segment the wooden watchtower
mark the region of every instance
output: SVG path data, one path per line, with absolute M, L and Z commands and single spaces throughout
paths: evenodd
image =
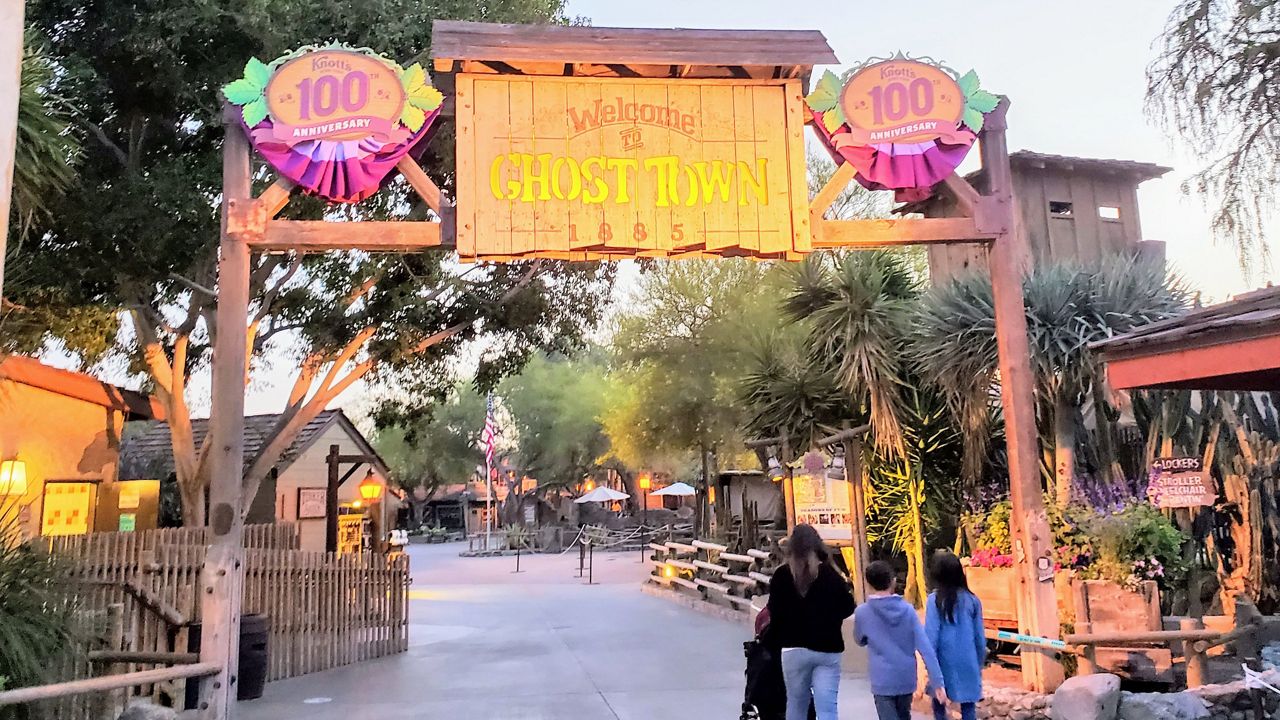
M 1141 183 L 1164 175 L 1172 169 L 1147 162 L 1062 156 L 1022 150 L 1009 154 L 1018 225 L 1034 264 L 1070 260 L 1087 263 L 1118 253 L 1149 253 L 1163 258 L 1163 243 L 1143 240 L 1136 192 Z M 986 249 L 980 244 L 931 245 L 928 249 L 931 279 L 938 283 L 973 270 L 986 272 Z M 940 192 L 926 200 L 901 207 L 899 213 L 921 213 L 927 217 L 953 217 L 961 211 L 951 193 Z M 987 181 L 980 170 L 965 178 L 981 191 Z

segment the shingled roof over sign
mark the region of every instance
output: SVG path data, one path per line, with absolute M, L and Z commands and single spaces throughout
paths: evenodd
M 174 471 L 169 425 L 163 422 L 143 422 L 127 424 L 121 444 L 119 478 L 124 480 L 165 478 Z M 377 453 L 341 409 L 323 411 L 303 427 L 288 449 L 284 452 L 276 469 L 281 473 L 308 449 L 335 422 L 344 428 L 363 453 L 377 457 Z M 257 456 L 266 443 L 280 418 L 278 414 L 251 415 L 245 418 L 244 456 L 246 467 Z M 199 448 L 208 432 L 209 422 L 206 418 L 191 421 L 195 445 Z M 384 477 L 390 473 L 380 457 L 374 465 Z
M 467 63 L 477 63 L 486 72 L 503 72 L 515 74 L 622 77 L 726 77 L 753 78 L 808 77 L 814 64 L 839 64 L 824 35 L 818 30 L 742 30 L 666 28 L 623 28 L 553 25 L 519 25 L 437 20 L 433 22 L 431 56 L 438 74 L 469 70 Z

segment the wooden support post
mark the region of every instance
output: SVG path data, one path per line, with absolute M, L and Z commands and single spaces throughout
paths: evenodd
M 865 577 L 866 567 L 870 560 L 867 538 L 866 511 L 861 457 L 862 445 L 860 440 L 851 438 L 844 441 L 846 478 L 850 484 L 854 558 L 856 567 L 851 569 L 855 600 L 860 604 L 866 601 L 868 595 Z
M 1256 607 L 1248 597 L 1238 596 L 1235 600 L 1235 621 L 1236 629 L 1235 652 L 1238 661 L 1255 671 L 1261 670 L 1261 665 L 1258 652 L 1257 624 L 1261 621 L 1261 617 Z M 1260 690 L 1255 687 L 1248 690 L 1255 718 L 1265 718 L 1265 712 Z
M 1198 649 L 1198 643 L 1188 640 L 1183 643 L 1184 649 L 1186 684 L 1188 688 L 1195 688 L 1204 685 L 1208 677 L 1207 659 L 1204 653 Z M 1184 631 L 1199 631 L 1204 629 L 1204 622 L 1197 618 L 1181 618 L 1180 623 L 1180 629 Z
M 1096 645 L 1090 643 L 1082 646 L 1082 650 L 1078 658 L 1078 670 L 1077 675 L 1085 675 L 1094 674 L 1098 672 L 1096 656 Z M 1085 621 L 1076 623 L 1076 632 L 1079 634 L 1088 635 L 1092 633 L 1092 623 Z
M 4 263 L 10 213 L 15 157 L 21 68 L 24 51 L 24 26 L 25 0 L 0 0 L 0 297 L 3 297 Z
M 1038 567 L 1039 562 L 1050 563 L 1051 536 L 1044 507 L 1039 468 L 1040 456 L 1036 424 L 1032 373 L 1022 283 L 1024 249 L 1017 246 L 1022 239 L 1015 229 L 1011 173 L 1005 136 L 1008 99 L 1002 99 L 999 107 L 989 115 L 981 139 L 982 166 L 989 183 L 989 201 L 996 205 L 1003 222 L 989 253 L 1010 479 L 1015 566 L 1018 577 L 1018 608 L 1020 633 L 1041 637 L 1059 638 L 1059 626 L 1051 563 L 1047 569 Z M 1062 668 L 1049 648 L 1023 647 L 1022 668 L 1025 689 L 1051 693 L 1063 680 Z
M 235 711 L 240 614 L 243 577 L 243 503 L 242 496 L 247 327 L 250 266 L 249 239 L 261 228 L 239 228 L 229 232 L 227 217 L 240 206 L 254 202 L 250 193 L 250 161 L 248 141 L 238 123 L 230 119 L 225 122 L 223 173 L 223 228 L 220 246 L 212 383 L 209 513 L 208 544 L 200 582 L 202 628 L 200 654 L 201 663 L 217 665 L 219 671 L 201 681 L 199 711 L 209 720 L 233 720 Z
M 330 450 L 327 459 L 328 478 L 326 488 L 326 552 L 333 553 L 338 552 L 338 490 L 340 483 L 339 475 L 340 453 L 340 446 L 335 444 L 330 446 Z

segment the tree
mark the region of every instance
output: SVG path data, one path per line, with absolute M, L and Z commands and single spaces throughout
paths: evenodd
M 601 422 L 611 388 L 600 353 L 592 352 L 576 359 L 543 355 L 534 358 L 520 373 L 505 380 L 497 391 L 510 413 L 516 436 L 514 462 L 523 474 L 537 478 L 540 489 L 573 485 L 598 468 L 609 450 L 610 442 Z
M 432 407 L 429 414 L 418 416 L 409 424 L 380 427 L 375 431 L 372 441 L 379 454 L 388 464 L 394 482 L 409 492 L 415 504 L 429 500 L 444 486 L 466 483 L 483 461 L 483 451 L 480 445 L 480 437 L 485 415 L 485 398 L 469 384 L 457 384 L 445 399 Z
M 19 301 L 35 304 L 52 295 L 68 305 L 128 310 L 129 331 L 120 335 L 115 350 L 130 358 L 166 409 L 187 524 L 202 524 L 202 495 L 208 483 L 207 448 L 194 446 L 186 386 L 191 373 L 209 362 L 214 326 L 221 122 L 217 87 L 238 76 L 248 57 L 272 57 L 298 45 L 338 38 L 359 46 L 384 48 L 403 57 L 420 60 L 429 46 L 431 21 L 444 16 L 505 21 L 563 21 L 560 0 L 506 0 L 459 5 L 398 0 L 376 3 L 270 2 L 227 9 L 212 5 L 173 11 L 111 0 L 87 5 L 69 0 L 41 0 L 30 7 L 29 20 L 49 37 L 57 90 L 76 98 L 81 127 L 89 139 L 70 201 L 61 203 L 20 260 L 32 281 Z M 353 255 L 255 256 L 251 278 L 250 357 L 257 357 L 273 344 L 296 349 L 299 372 L 278 426 L 244 476 L 248 498 L 300 428 L 349 385 L 365 377 L 412 376 L 423 391 L 393 410 L 407 415 L 449 390 L 439 369 L 473 340 L 486 340 L 481 376 L 491 385 L 522 363 L 536 347 L 557 350 L 573 347 L 596 318 L 613 269 L 541 261 L 517 266 L 474 266 L 463 271 L 439 253 L 406 257 Z M 400 181 L 358 206 L 325 209 L 320 202 L 295 199 L 288 211 L 293 217 L 344 219 L 423 218 L 406 184 Z M 422 160 L 445 188 L 451 184 L 437 143 Z M 58 339 L 59 328 L 50 326 L 45 338 Z M 269 175 L 260 169 L 253 177 L 262 185 Z
M 1265 264 L 1270 258 L 1265 223 L 1275 207 L 1277 183 L 1280 179 L 1280 0 L 1179 0 L 1164 29 L 1158 57 L 1148 69 L 1148 108 L 1158 121 L 1207 164 L 1183 184 L 1184 191 L 1193 191 L 1217 200 L 1212 223 L 1217 235 L 1233 243 L 1242 269 L 1248 270 L 1259 260 Z
M 1084 426 L 1084 411 L 1091 410 L 1094 423 L 1108 430 L 1095 444 L 1105 455 L 1099 469 L 1116 481 L 1114 427 L 1120 412 L 1108 401 L 1099 363 L 1087 344 L 1184 312 L 1189 296 L 1181 281 L 1157 264 L 1134 257 L 1116 255 L 1093 267 L 1067 263 L 1038 266 L 1023 282 L 1041 446 L 1046 456 L 1045 468 L 1060 506 L 1070 501 L 1079 464 L 1076 457 L 1077 438 Z M 943 390 L 961 423 L 966 443 L 966 476 L 972 481 L 980 471 L 990 446 L 992 410 L 998 387 L 994 312 L 989 279 L 977 273 L 931 289 L 912 321 L 911 353 L 917 358 L 923 377 Z

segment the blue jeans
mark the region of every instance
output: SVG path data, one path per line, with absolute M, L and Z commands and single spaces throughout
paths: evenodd
M 837 697 L 839 686 L 842 654 L 817 652 L 803 648 L 791 648 L 782 650 L 782 667 L 787 697 L 786 720 L 807 720 L 809 703 L 812 697 L 818 720 L 837 720 Z
M 976 720 L 976 703 L 970 702 L 959 703 L 962 720 Z M 935 720 L 947 720 L 946 705 L 939 703 L 935 698 L 932 703 Z
M 903 695 L 873 695 L 878 720 L 911 720 L 911 710 L 913 695 L 907 694 Z

